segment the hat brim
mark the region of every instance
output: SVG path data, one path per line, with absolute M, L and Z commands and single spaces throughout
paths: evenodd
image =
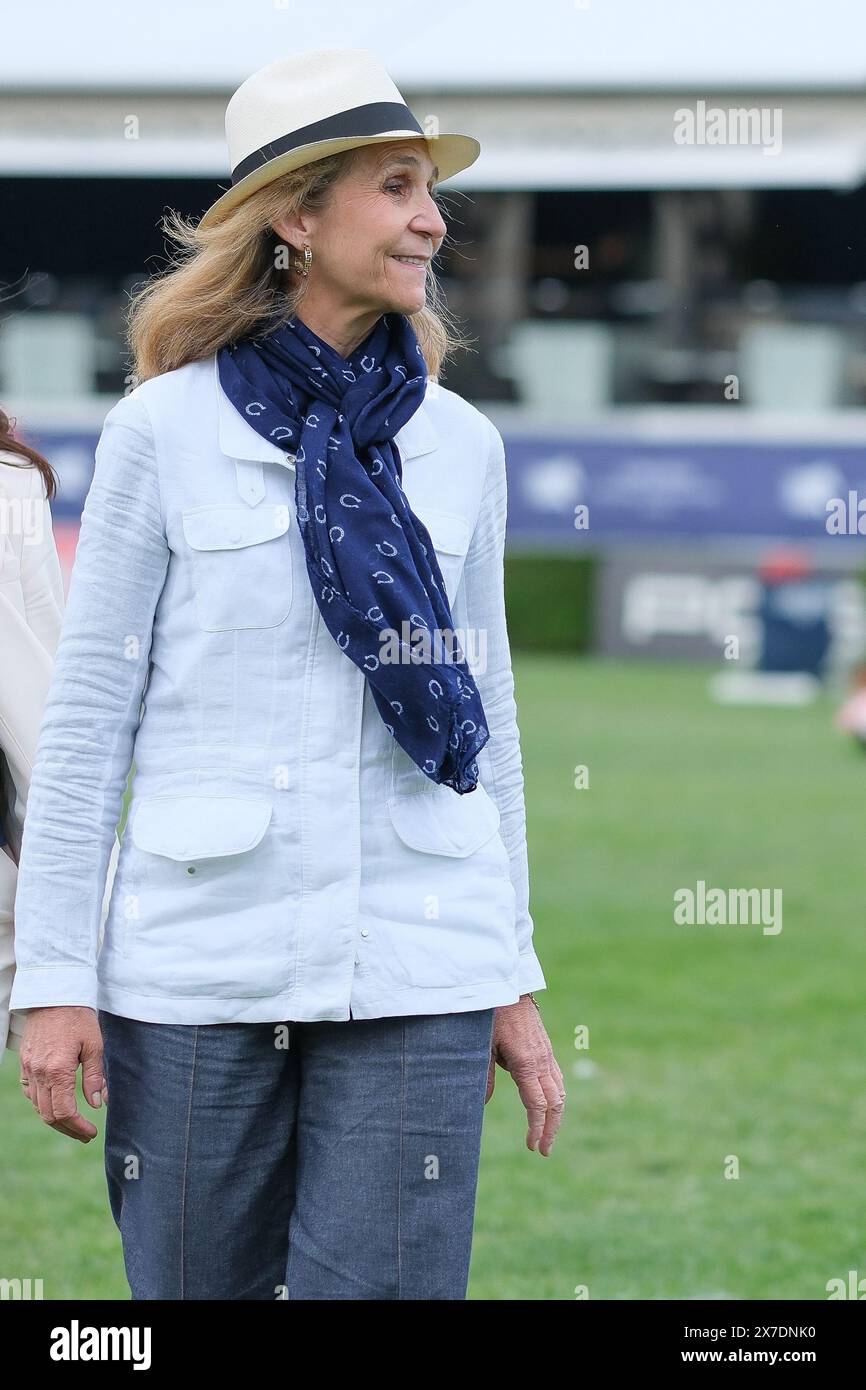
M 329 139 L 302 146 L 272 160 L 248 175 L 228 190 L 209 207 L 200 219 L 198 226 L 204 228 L 216 225 L 234 208 L 254 192 L 282 175 L 333 154 L 371 144 L 392 142 L 399 139 L 426 140 L 439 171 L 438 182 L 442 182 L 472 165 L 480 154 L 481 144 L 473 137 L 447 132 L 431 138 L 416 131 L 398 130 L 370 136 Z

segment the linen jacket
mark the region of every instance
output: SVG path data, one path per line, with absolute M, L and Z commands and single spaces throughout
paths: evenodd
M 24 1015 L 10 1015 L 9 1004 L 14 969 L 13 912 L 17 881 L 17 861 L 36 744 L 63 615 L 64 599 L 62 575 L 53 535 L 51 510 L 40 472 L 15 452 L 0 451 L 0 808 L 7 844 L 0 846 L 0 1062 L 7 1048 L 17 1049 L 24 1024 Z
M 452 609 L 487 715 L 491 738 L 478 757 L 480 785 L 463 796 L 426 778 L 389 734 L 371 699 L 366 678 L 331 637 L 312 594 L 294 504 L 295 456 L 259 435 L 224 396 L 214 355 L 143 382 L 110 409 L 99 440 L 31 782 L 18 877 L 13 1008 L 76 1003 L 150 1021 L 181 1023 L 336 1019 L 458 1011 L 504 1005 L 546 985 L 532 942 L 521 752 L 503 594 L 506 482 L 504 442 L 490 420 L 458 395 L 432 382 L 419 409 L 396 436 L 408 502 L 430 531 Z M 134 764 L 131 799 L 104 924 L 99 910 L 130 765 Z

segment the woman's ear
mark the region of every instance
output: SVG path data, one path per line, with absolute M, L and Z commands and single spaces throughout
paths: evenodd
M 286 219 L 280 219 L 271 223 L 271 230 L 281 239 L 291 244 L 291 239 L 290 232 L 294 229 L 292 224 Z
M 273 231 L 296 251 L 300 251 L 305 241 L 309 241 L 309 229 L 303 218 L 297 216 L 275 219 L 270 225 Z

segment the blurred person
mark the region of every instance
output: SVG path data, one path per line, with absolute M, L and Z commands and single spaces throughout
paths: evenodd
M 272 63 L 243 82 L 226 110 L 233 183 L 194 227 L 175 216 L 171 230 L 185 253 L 134 297 L 129 330 L 136 386 L 107 414 L 84 511 L 66 613 L 32 784 L 19 873 L 13 1006 L 27 1012 L 21 1078 L 39 1115 L 62 1133 L 88 1143 L 97 1129 L 75 1106 L 77 1063 L 90 1104 L 107 1095 L 105 1167 L 133 1299 L 461 1299 L 466 1297 L 483 1114 L 498 1064 L 512 1073 L 528 1115 L 527 1146 L 549 1155 L 564 1105 L 563 1079 L 532 992 L 547 986 L 532 943 L 521 752 L 503 599 L 506 481 L 503 439 L 486 416 L 437 381 L 455 344 L 430 266 L 447 233 L 434 187 L 476 159 L 478 142 L 453 133 L 427 138 L 379 61 L 366 50 L 324 50 Z M 98 905 L 126 776 L 134 758 L 135 778 L 103 942 L 98 942 Z M 487 660 L 434 657 L 416 639 L 454 631 L 484 634 Z
M 782 546 L 771 549 L 763 558 L 758 569 L 761 592 L 756 612 L 760 623 L 761 645 L 757 668 L 764 673 L 807 673 L 818 679 L 823 678 L 832 635 L 829 615 L 832 596 L 829 583 L 815 574 L 814 566 L 807 555 L 795 547 Z
M 34 449 L 17 439 L 8 415 L 0 409 L 0 1059 L 20 1046 L 24 1015 L 10 1015 L 9 1005 L 14 969 L 14 906 L 23 824 L 42 711 L 49 686 L 64 607 L 62 575 L 53 533 L 50 499 L 56 495 L 56 478 L 49 462 Z
M 866 664 L 861 663 L 851 672 L 849 693 L 835 716 L 834 724 L 840 731 L 851 735 L 860 748 L 866 751 Z

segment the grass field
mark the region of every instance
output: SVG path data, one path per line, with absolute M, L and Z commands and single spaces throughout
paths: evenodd
M 706 697 L 706 669 L 521 656 L 514 660 L 527 783 L 535 941 L 550 987 L 539 998 L 569 1092 L 566 1117 L 550 1159 L 526 1150 L 523 1113 L 511 1078 L 501 1069 L 486 1114 L 470 1299 L 564 1300 L 586 1285 L 591 1299 L 825 1299 L 828 1279 L 866 1274 L 866 1230 L 861 1193 L 866 1117 L 862 1026 L 866 952 L 862 899 L 866 761 L 832 730 L 830 700 L 807 710 L 718 709 Z M 84 1147 L 45 1128 L 19 1094 L 17 1064 L 11 1053 L 0 1070 L 0 1276 L 44 1277 L 45 1297 L 128 1298 L 118 1237 L 108 1209 L 99 1139 Z M 766 935 L 759 925 L 674 925 L 673 894 L 702 880 L 710 887 L 782 889 L 783 930 Z M 575 1027 L 589 1028 L 589 1050 L 574 1049 Z M 578 763 L 589 767 L 588 789 L 573 787 Z M 734 1159 L 740 1176 L 725 1178 Z

